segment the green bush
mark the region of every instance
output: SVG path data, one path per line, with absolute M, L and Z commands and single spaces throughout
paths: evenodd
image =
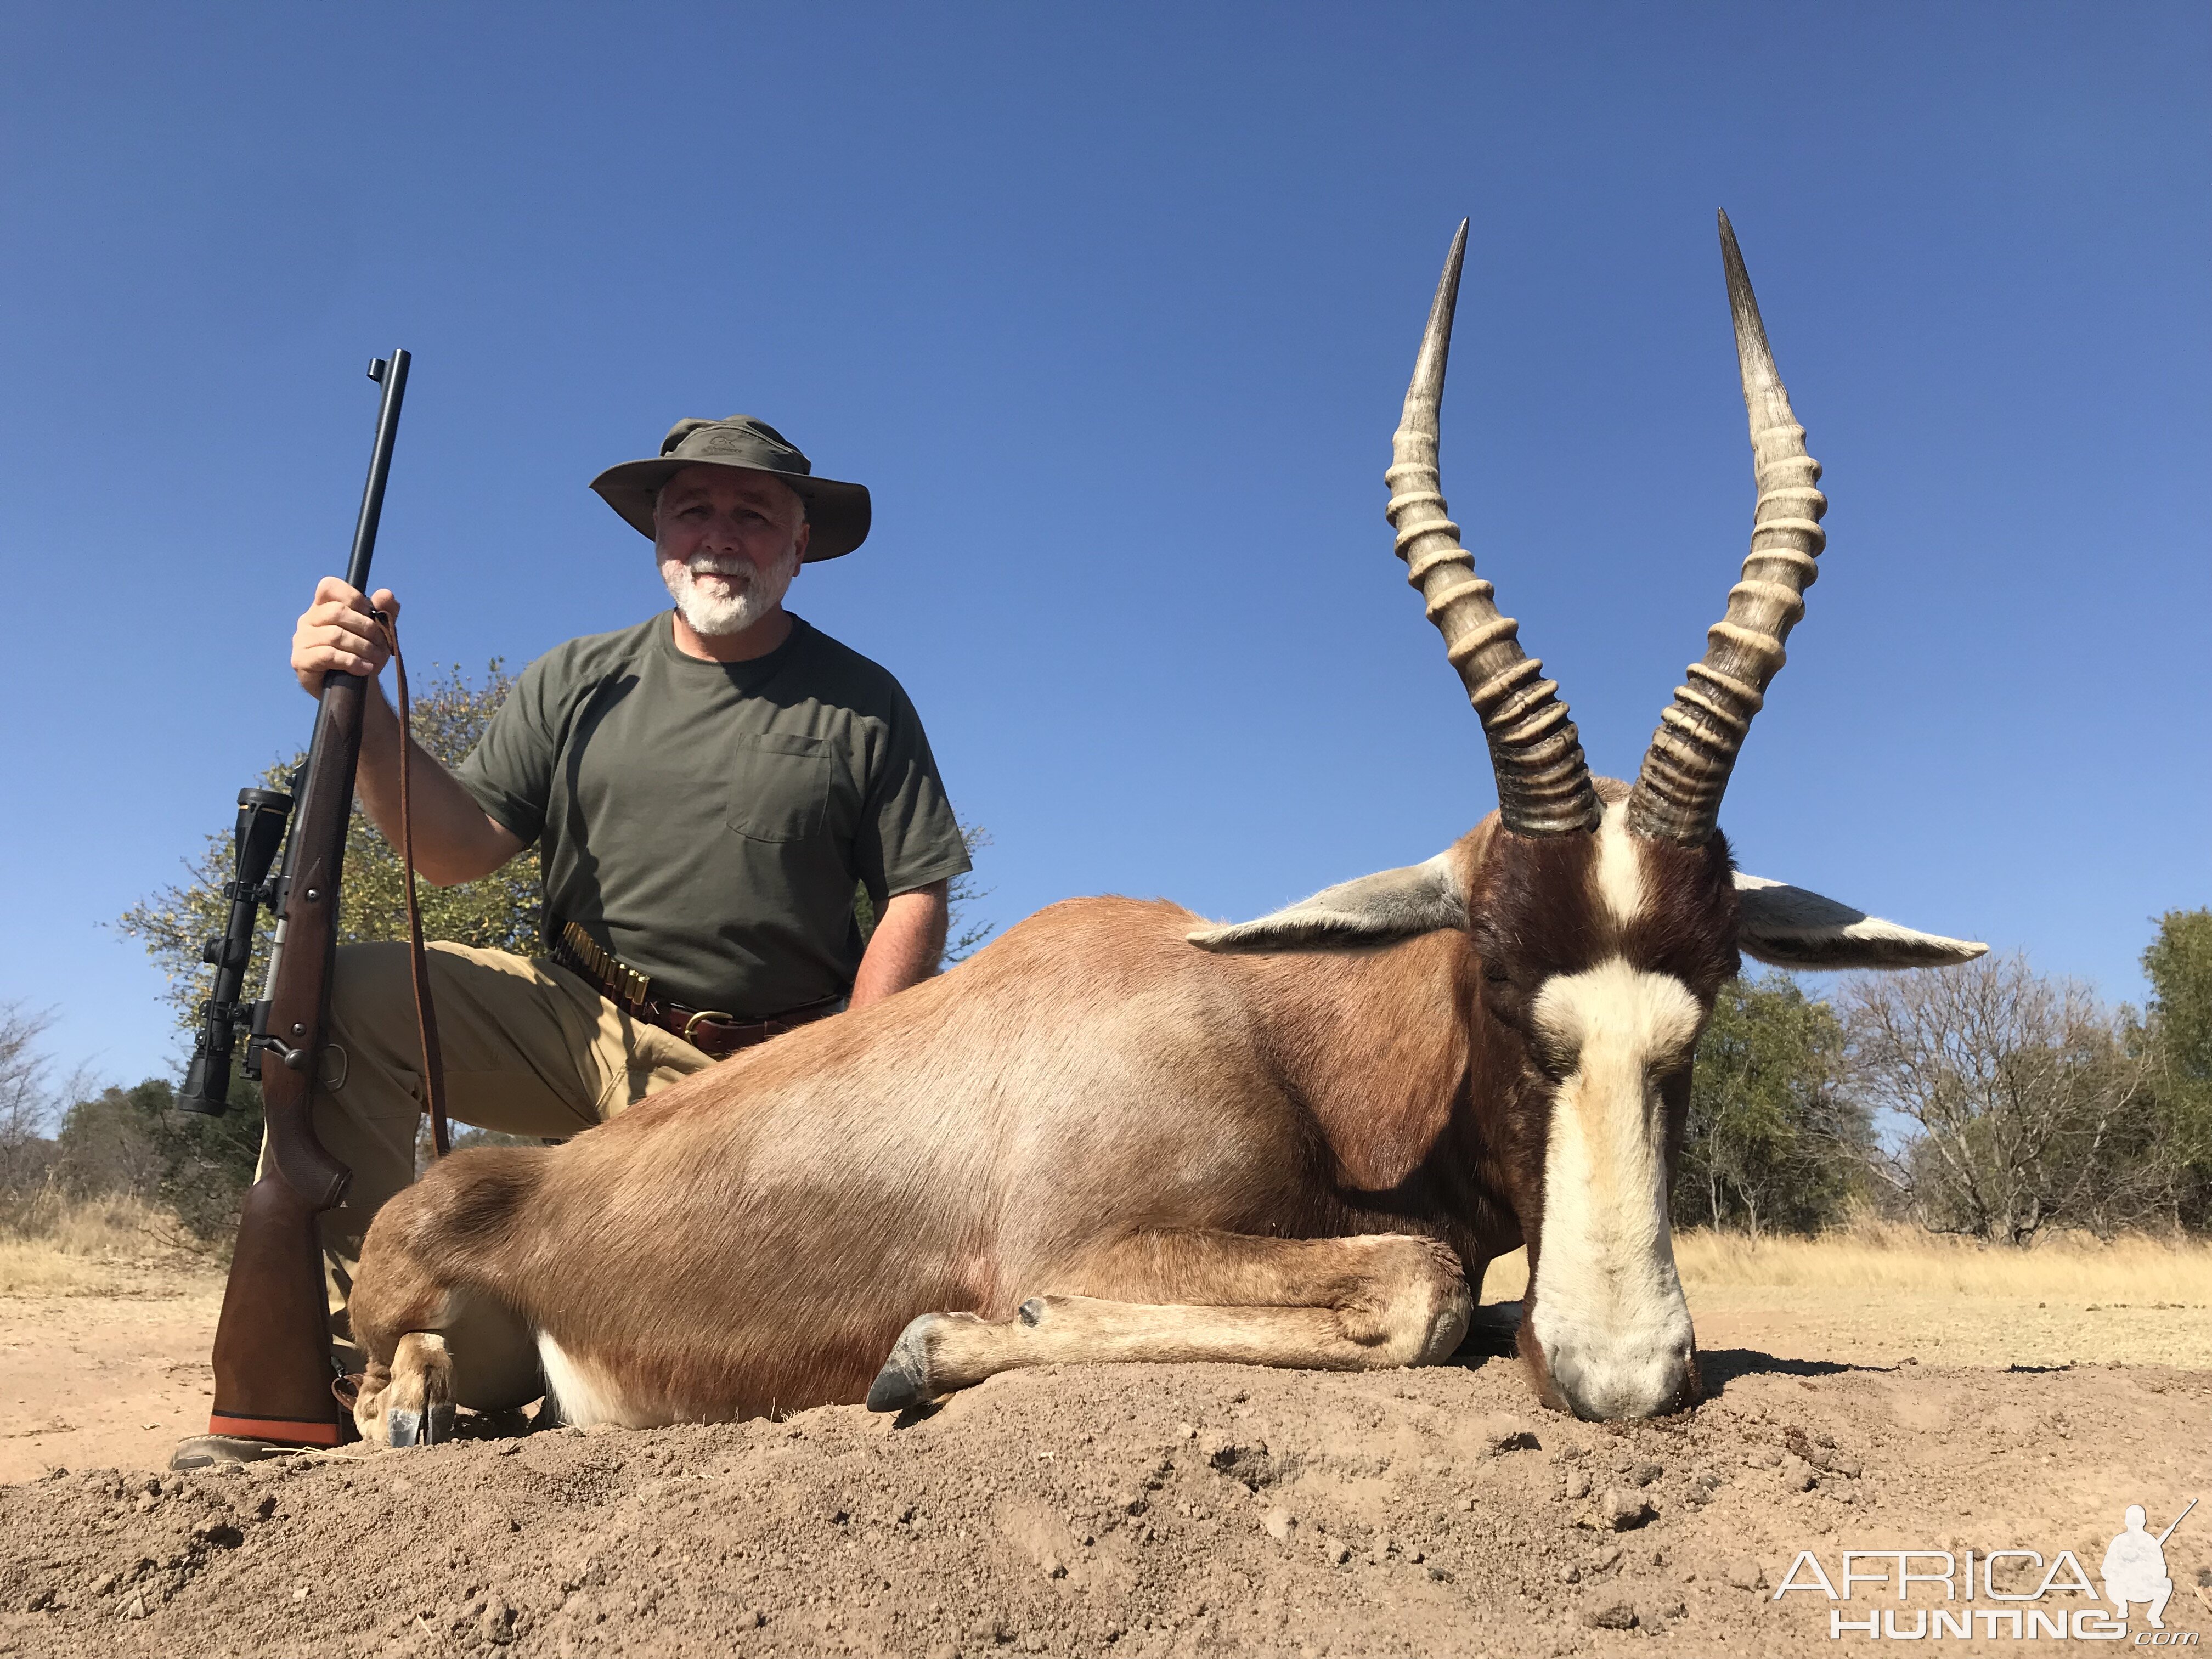
M 1734 980 L 1723 987 L 1698 1049 L 1687 1125 L 1672 1192 L 1671 1213 L 1675 1224 L 1810 1233 L 1838 1220 L 1864 1188 L 1868 1118 L 1843 1091 L 1844 1028 L 1827 1004 L 1810 999 L 1788 977 L 1774 973 L 1754 981 Z
M 2137 1039 L 2146 1052 L 2157 1109 L 2158 1134 L 2170 1149 L 2176 1168 L 2172 1197 L 2176 1221 L 2196 1229 L 2212 1227 L 2212 909 L 2172 910 L 2157 918 L 2157 933 L 2142 961 L 2153 991 Z
M 186 1231 L 203 1243 L 220 1241 L 234 1227 L 240 1200 L 252 1178 L 263 1132 L 258 1085 L 234 1076 L 230 1094 L 232 1111 L 220 1119 L 175 1111 L 173 1089 L 166 1079 L 149 1079 L 130 1089 L 111 1087 L 69 1106 L 56 1140 L 53 1180 L 71 1198 L 125 1194 L 149 1199 L 172 1211 Z

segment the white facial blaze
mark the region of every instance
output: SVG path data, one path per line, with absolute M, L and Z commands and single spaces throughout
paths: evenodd
M 1692 1340 L 1691 1321 L 1674 1267 L 1667 1210 L 1664 1108 L 1656 1079 L 1686 1058 L 1698 1030 L 1701 1010 L 1687 987 L 1672 975 L 1641 971 L 1618 957 L 1579 974 L 1554 976 L 1538 993 L 1531 1013 L 1546 1038 L 1575 1058 L 1573 1071 L 1559 1087 L 1552 1111 L 1533 1326 L 1553 1380 L 1579 1414 L 1601 1419 L 1649 1415 L 1666 1404 L 1680 1384 Z
M 1646 899 L 1643 870 L 1634 839 L 1626 826 L 1626 803 L 1625 799 L 1606 809 L 1597 837 L 1595 875 L 1595 897 L 1617 927 L 1626 927 L 1642 913 Z

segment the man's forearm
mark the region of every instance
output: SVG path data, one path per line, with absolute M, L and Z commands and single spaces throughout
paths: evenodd
M 870 939 L 854 984 L 849 1006 L 856 1009 L 881 1000 L 933 975 L 939 968 L 945 940 L 949 914 L 948 882 L 939 882 L 890 898 Z
M 408 781 L 416 867 L 421 877 L 436 886 L 449 886 L 490 873 L 521 848 L 520 841 L 490 818 L 444 767 L 416 744 L 411 746 Z M 400 730 L 398 716 L 378 683 L 372 682 L 366 705 L 356 789 L 368 816 L 395 848 L 400 844 L 399 783 Z

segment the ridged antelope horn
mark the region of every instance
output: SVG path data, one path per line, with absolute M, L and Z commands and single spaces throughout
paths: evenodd
M 1449 250 L 1393 444 L 1394 463 L 1385 474 L 1392 493 L 1386 512 L 1396 532 L 1396 552 L 1407 562 L 1409 583 L 1423 592 L 1427 616 L 1443 636 L 1448 655 L 1467 688 L 1489 744 L 1504 823 L 1516 834 L 1535 837 L 1593 830 L 1602 813 L 1567 705 L 1557 699 L 1557 683 L 1541 678 L 1541 661 L 1526 656 L 1517 642 L 1517 623 L 1496 610 L 1493 584 L 1477 576 L 1441 493 L 1437 459 L 1440 402 L 1468 226 L 1463 220 Z
M 1766 340 L 1757 304 L 1730 222 L 1722 211 L 1719 229 L 1759 491 L 1749 553 L 1723 619 L 1709 630 L 1705 658 L 1690 666 L 1650 745 L 1626 809 L 1626 825 L 1634 833 L 1692 846 L 1711 836 L 1734 763 L 1769 684 L 1785 660 L 1784 641 L 1804 611 L 1802 592 L 1814 582 L 1826 536 L 1819 523 L 1828 503 L 1816 486 L 1822 469 L 1808 453 Z

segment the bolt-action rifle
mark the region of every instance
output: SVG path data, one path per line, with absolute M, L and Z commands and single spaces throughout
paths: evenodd
M 353 1435 L 351 1419 L 337 1400 L 317 1217 L 342 1201 L 352 1174 L 322 1146 L 313 1128 L 310 1107 L 319 1090 L 337 930 L 337 905 L 369 679 L 337 670 L 325 675 L 307 759 L 291 781 L 293 793 L 255 788 L 240 792 L 227 931 L 202 953 L 216 972 L 179 1107 L 214 1115 L 225 1111 L 236 1040 L 246 1036 L 245 1071 L 260 1080 L 266 1139 L 260 1174 L 246 1197 L 213 1352 L 215 1386 L 210 1433 L 300 1445 L 331 1446 Z M 382 389 L 373 452 L 346 578 L 355 590 L 366 592 L 410 356 L 398 349 L 368 371 Z M 242 1001 L 259 909 L 265 903 L 277 916 L 261 1000 Z M 268 878 L 297 796 L 298 810 L 276 879 Z

